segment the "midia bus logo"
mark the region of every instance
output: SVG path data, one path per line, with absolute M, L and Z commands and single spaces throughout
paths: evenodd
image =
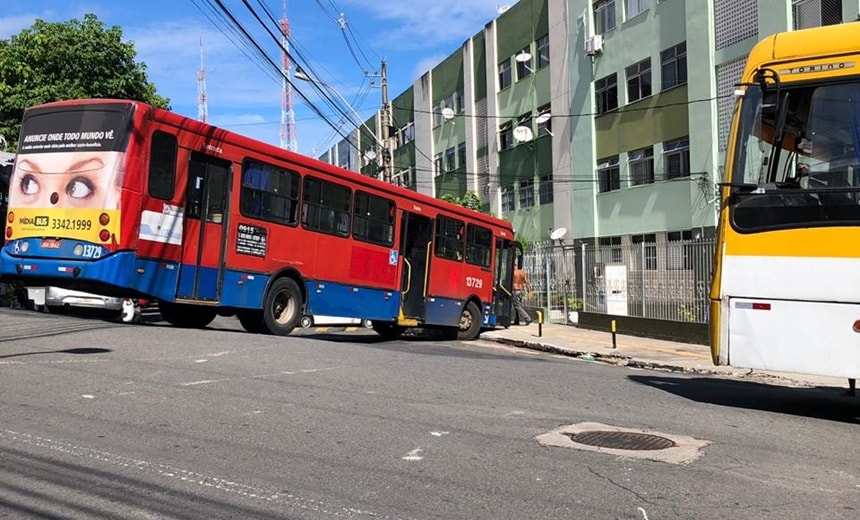
M 45 216 L 37 216 L 35 217 L 22 217 L 19 221 L 21 225 L 32 225 L 38 227 L 49 227 L 49 217 Z

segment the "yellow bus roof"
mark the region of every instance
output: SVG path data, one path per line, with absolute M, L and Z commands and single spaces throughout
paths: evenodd
M 756 69 L 766 64 L 770 66 L 781 63 L 860 54 L 860 21 L 778 33 L 767 37 L 755 45 L 748 56 L 747 65 L 744 76 L 747 80 Z M 856 67 L 853 72 L 858 73 Z

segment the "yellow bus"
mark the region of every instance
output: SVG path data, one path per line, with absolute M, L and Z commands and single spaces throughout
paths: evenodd
M 758 43 L 751 52 L 740 84 L 727 146 L 724 181 L 721 186 L 715 269 L 710 294 L 711 353 L 715 364 L 746 368 L 850 378 L 860 377 L 860 21 L 846 24 L 775 34 Z

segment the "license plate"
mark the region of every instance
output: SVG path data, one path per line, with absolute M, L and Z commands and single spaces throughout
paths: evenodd
M 41 240 L 41 249 L 60 249 L 60 239 L 53 239 L 47 238 Z

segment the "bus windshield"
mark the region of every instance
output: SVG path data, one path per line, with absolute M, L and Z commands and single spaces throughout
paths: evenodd
M 860 81 L 776 88 L 769 85 L 764 91 L 758 84 L 748 85 L 741 100 L 737 140 L 730 172 L 732 225 L 740 232 L 751 232 L 798 227 L 844 225 L 860 225 Z

